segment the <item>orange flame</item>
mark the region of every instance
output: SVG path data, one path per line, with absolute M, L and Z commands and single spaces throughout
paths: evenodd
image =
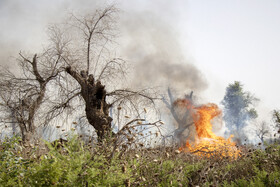
M 185 145 L 179 149 L 182 151 L 190 152 L 197 155 L 209 157 L 214 155 L 218 155 L 224 157 L 236 158 L 240 155 L 241 151 L 237 148 L 235 143 L 231 141 L 231 137 L 227 139 L 216 135 L 212 130 L 212 126 L 211 120 L 217 116 L 221 115 L 221 111 L 216 104 L 211 104 L 203 105 L 198 107 L 194 107 L 191 102 L 186 99 L 180 99 L 174 102 L 175 105 L 181 108 L 194 109 L 192 112 L 192 116 L 194 123 L 197 135 L 194 142 L 190 142 L 187 140 Z

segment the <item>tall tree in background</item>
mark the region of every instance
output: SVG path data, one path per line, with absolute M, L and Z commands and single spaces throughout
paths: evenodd
M 245 127 L 248 121 L 249 121 L 258 117 L 257 112 L 253 106 L 258 99 L 253 96 L 252 95 L 252 94 L 243 90 L 243 86 L 240 82 L 236 81 L 232 84 L 228 84 L 230 85 L 226 88 L 226 93 L 222 102 L 222 104 L 224 107 L 224 119 L 226 123 L 226 126 L 230 132 L 231 133 L 235 132 L 233 133 L 236 135 L 240 135 L 243 127 Z

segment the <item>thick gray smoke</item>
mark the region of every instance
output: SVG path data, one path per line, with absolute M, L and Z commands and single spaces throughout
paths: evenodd
M 121 33 L 124 35 L 122 47 L 124 45 L 123 55 L 130 60 L 134 68 L 133 75 L 133 83 L 140 87 L 145 86 L 160 86 L 165 89 L 169 86 L 178 91 L 187 92 L 190 90 L 196 91 L 201 91 L 207 87 L 206 82 L 201 73 L 186 57 L 180 47 L 176 33 L 176 31 L 172 30 L 172 26 L 161 20 L 160 17 L 155 17 L 155 15 L 147 13 L 139 14 L 134 14 L 125 18 L 121 27 L 122 29 Z
M 174 23 L 170 24 L 171 20 L 171 13 L 176 21 L 176 14 L 180 6 L 173 2 L 163 14 L 162 8 L 166 7 L 166 1 L 146 2 L 135 2 L 125 1 L 121 4 L 115 4 L 120 10 L 120 15 L 123 19 L 116 21 L 121 23 L 120 30 L 121 38 L 116 39 L 117 42 L 121 39 L 120 51 L 123 57 L 132 63 L 135 71 L 136 72 L 132 72 L 133 78 L 133 84 L 139 87 L 144 86 L 156 86 L 171 87 L 184 92 L 188 92 L 189 90 L 200 91 L 206 88 L 206 83 L 201 74 L 194 65 L 192 65 L 181 50 L 177 34 L 175 30 Z M 13 57 L 18 57 L 19 51 L 26 51 L 32 53 L 38 53 L 42 50 L 42 46 L 48 43 L 47 38 L 47 28 L 49 24 L 60 23 L 72 12 L 81 15 L 92 12 L 97 8 L 111 4 L 109 0 L 100 2 L 87 0 L 75 1 L 61 0 L 63 1 L 40 1 L 40 2 L 29 0 L 24 1 L 16 0 L 12 1 L 2 0 L 0 3 L 0 19 L 2 26 L 0 33 L 0 46 L 2 50 L 0 52 L 1 64 L 10 64 L 9 61 L 15 61 Z

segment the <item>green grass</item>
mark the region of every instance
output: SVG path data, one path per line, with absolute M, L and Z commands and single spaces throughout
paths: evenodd
M 1 142 L 0 147 L 0 185 L 3 186 L 193 186 L 197 185 L 202 186 L 280 186 L 280 146 L 276 144 L 270 146 L 264 150 L 253 150 L 244 149 L 241 157 L 236 160 L 215 157 L 209 158 L 200 158 L 187 153 L 175 153 L 176 149 L 160 147 L 156 148 L 147 148 L 116 151 L 112 158 L 112 146 L 108 145 L 97 146 L 93 148 L 85 145 L 75 136 L 62 148 L 56 148 L 47 142 L 43 142 L 39 145 L 22 145 L 17 138 L 7 139 Z

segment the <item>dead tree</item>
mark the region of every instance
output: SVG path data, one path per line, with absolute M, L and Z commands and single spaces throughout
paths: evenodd
M 35 120 L 38 110 L 41 106 L 44 101 L 45 96 L 47 88 L 47 84 L 57 76 L 59 72 L 55 65 L 51 70 L 47 68 L 41 69 L 40 58 L 35 54 L 31 60 L 27 58 L 20 54 L 20 67 L 23 73 L 18 75 L 18 76 L 8 70 L 2 72 L 1 77 L 1 90 L 0 94 L 1 100 L 1 106 L 2 110 L 9 111 L 12 115 L 3 118 L 2 123 L 9 124 L 17 124 L 20 130 L 23 141 L 28 140 L 35 134 L 36 128 Z M 57 65 L 60 58 L 61 57 L 57 57 L 56 63 Z M 42 63 L 46 63 L 43 59 Z M 46 71 L 49 70 L 48 73 L 42 71 Z
M 19 54 L 18 64 L 13 67 L 14 72 L 10 71 L 9 68 L 3 67 L 0 73 L 0 99 L 1 119 L 1 123 L 7 127 L 10 125 L 18 127 L 20 131 L 21 136 L 24 141 L 31 139 L 36 132 L 37 127 L 46 124 L 41 124 L 46 121 L 42 119 L 36 121 L 38 118 L 43 116 L 46 108 L 42 109 L 42 105 L 52 96 L 48 94 L 49 84 L 55 80 L 63 70 L 62 65 L 63 61 L 62 60 L 63 52 L 65 51 L 64 47 L 67 46 L 68 40 L 66 40 L 62 37 L 63 33 L 53 32 L 50 38 L 51 43 L 55 43 L 57 45 L 51 45 L 45 49 L 40 55 L 35 54 L 33 57 L 27 57 L 28 55 Z M 38 112 L 41 108 L 43 111 Z
M 67 29 L 62 32 L 69 33 L 70 36 L 74 36 L 70 42 L 74 45 L 69 45 L 62 58 L 67 65 L 65 68 L 65 72 L 59 86 L 61 90 L 60 101 L 53 108 L 50 113 L 51 118 L 59 116 L 68 109 L 69 113 L 79 107 L 79 109 L 83 108 L 85 116 L 88 122 L 96 131 L 99 143 L 107 136 L 112 136 L 112 117 L 109 113 L 109 109 L 115 106 L 125 108 L 129 105 L 135 113 L 138 119 L 141 113 L 136 109 L 142 106 L 135 98 L 140 97 L 146 100 L 150 103 L 153 103 L 155 97 L 149 94 L 147 90 L 133 91 L 127 88 L 122 88 L 126 71 L 126 62 L 120 58 L 115 57 L 111 58 L 111 50 L 110 46 L 113 44 L 115 18 L 117 10 L 114 6 L 110 6 L 104 9 L 96 10 L 93 14 L 87 15 L 83 17 L 79 17 L 72 15 L 70 23 L 67 24 Z
M 85 111 L 88 121 L 95 129 L 97 133 L 100 142 L 103 139 L 106 134 L 107 133 L 111 133 L 111 123 L 112 119 L 109 115 L 109 104 L 107 104 L 106 99 L 106 93 L 105 86 L 100 83 L 102 82 L 98 81 L 95 82 L 92 74 L 88 75 L 83 71 L 82 70 L 80 74 L 75 71 L 69 66 L 66 68 L 66 72 L 68 73 L 79 83 L 81 90 L 80 94 L 84 100 L 85 104 Z
M 179 144 L 181 145 L 185 144 L 187 138 L 188 139 L 190 135 L 190 127 L 194 124 L 193 119 L 191 113 L 192 108 L 187 108 L 185 105 L 180 107 L 180 102 L 183 101 L 189 102 L 189 106 L 192 106 L 193 100 L 193 93 L 192 91 L 189 95 L 185 95 L 185 98 L 181 100 L 175 100 L 171 92 L 170 88 L 168 88 L 168 91 L 169 101 L 164 97 L 162 97 L 162 101 L 163 101 L 173 117 L 177 124 L 177 127 L 175 131 L 174 132 L 174 136 L 179 139 Z M 189 130 L 188 134 L 186 135 L 184 134 L 185 130 Z
M 257 136 L 261 141 L 263 143 L 265 138 L 268 138 L 270 134 L 270 130 L 268 124 L 264 121 L 260 122 L 262 123 L 256 123 L 255 126 L 255 131 Z

